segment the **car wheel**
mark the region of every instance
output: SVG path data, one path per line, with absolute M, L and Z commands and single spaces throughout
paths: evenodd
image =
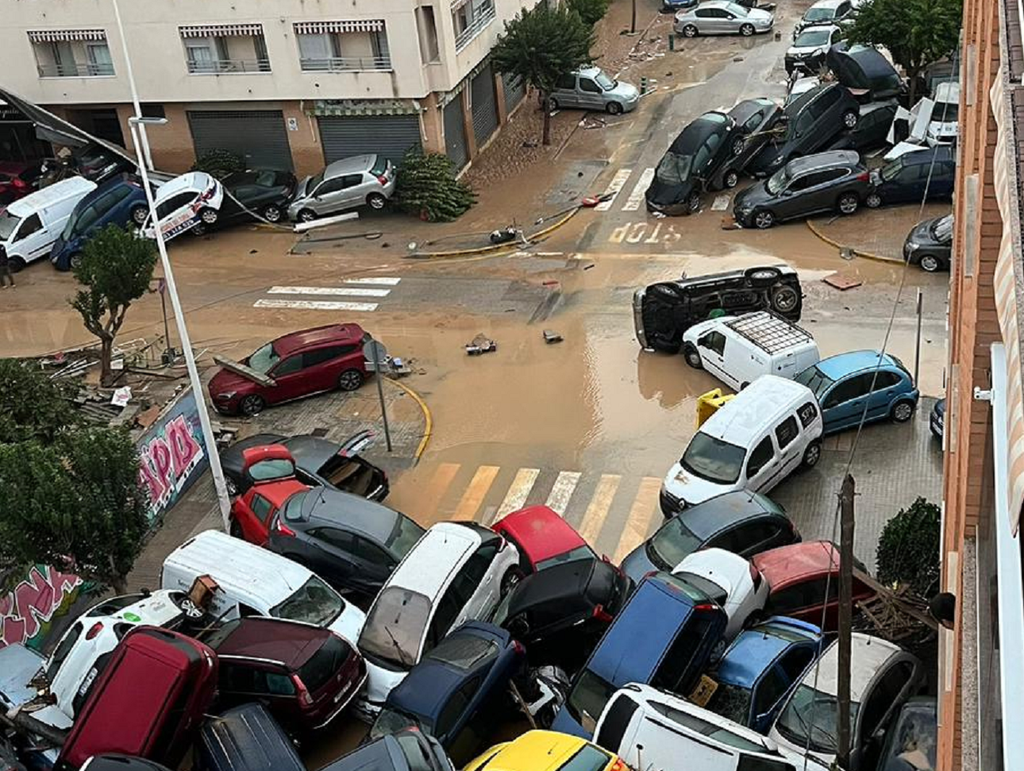
M 728 170 L 723 178 L 723 184 L 726 189 L 730 189 L 735 188 L 739 180 L 739 174 L 733 170 Z
M 232 518 L 230 526 L 230 536 L 237 538 L 243 538 L 243 532 L 240 523 L 236 520 Z
M 760 210 L 754 214 L 753 220 L 755 227 L 762 230 L 771 228 L 775 223 L 775 218 L 773 212 L 766 210 Z
M 219 213 L 217 210 L 209 208 L 204 208 L 200 214 L 200 218 L 203 224 L 210 226 L 215 225 L 219 218 Z
M 297 217 L 300 222 L 307 223 L 312 221 L 316 219 L 317 217 L 316 213 L 312 210 L 307 208 L 308 209 L 303 209 L 298 213 Z
M 71 269 L 77 269 L 81 265 L 82 257 L 82 252 L 77 252 L 70 255 L 69 261 Z
M 740 384 L 739 390 L 741 391 L 745 390 L 745 388 L 749 386 L 749 381 L 745 381 Z
M 149 214 L 148 207 L 140 205 L 132 208 L 130 214 L 132 222 L 141 227 L 144 223 Z
M 260 396 L 256 394 L 251 394 L 244 397 L 240 403 L 239 410 L 242 415 L 248 417 L 252 417 L 262 412 L 266 405 L 265 400 Z
M 343 391 L 355 391 L 362 385 L 364 378 L 363 373 L 356 369 L 348 369 L 339 374 L 338 381 L 338 388 Z
M 776 286 L 772 291 L 770 301 L 773 309 L 781 314 L 787 314 L 795 311 L 799 303 L 800 298 L 799 294 L 793 287 L 786 285 Z
M 733 140 L 732 149 L 732 153 L 734 156 L 740 154 L 743 150 L 746 144 L 746 138 L 741 136 L 742 137 L 737 137 Z
M 379 193 L 372 193 L 367 196 L 366 201 L 370 208 L 377 211 L 383 210 L 387 204 L 387 198 L 383 195 Z
M 199 237 L 203 236 L 207 233 L 207 229 L 205 225 L 201 222 L 192 227 L 190 233 L 195 237 Z
M 941 267 L 941 261 L 936 256 L 929 254 L 925 254 L 920 257 L 919 264 L 922 270 L 931 273 L 939 271 Z
M 891 420 L 896 423 L 904 423 L 910 420 L 913 415 L 914 409 L 914 403 L 907 400 L 902 400 L 894 404 L 890 413 Z
M 549 113 L 554 112 L 558 110 L 560 106 L 557 99 L 554 97 L 549 96 L 548 101 L 548 107 Z
M 690 38 L 696 37 L 698 33 L 698 29 L 693 25 L 688 24 L 682 29 L 682 33 L 685 37 Z
M 882 200 L 879 194 L 875 193 L 870 193 L 865 199 L 865 204 L 868 208 L 873 209 L 879 208 L 882 204 Z
M 802 459 L 802 466 L 809 469 L 817 465 L 821 456 L 821 445 L 820 441 L 816 440 L 810 443 L 805 449 Z
M 20 272 L 27 265 L 21 257 L 15 256 L 9 258 L 8 266 L 10 271 L 14 273 Z
M 773 284 L 781 278 L 781 273 L 778 268 L 772 267 L 760 267 L 745 270 L 745 276 L 754 286 L 769 286 Z
M 204 614 L 203 610 L 198 607 L 186 594 L 179 599 L 175 598 L 174 603 L 178 609 L 182 612 L 185 617 L 192 620 L 197 620 L 202 618 Z
M 524 576 L 523 572 L 519 567 L 513 566 L 507 570 L 501 580 L 500 589 L 501 596 L 504 597 L 521 581 Z
M 859 207 L 859 199 L 857 195 L 852 193 L 848 193 L 839 197 L 837 204 L 837 207 L 840 213 L 844 215 L 851 215 L 855 213 Z
M 231 478 L 226 476 L 225 479 L 225 485 L 228 495 L 232 497 L 236 497 L 239 493 L 238 487 L 236 483 Z
M 273 203 L 264 207 L 261 214 L 264 220 L 271 223 L 276 223 L 280 222 L 283 216 L 283 212 L 281 208 Z
M 687 211 L 692 214 L 699 211 L 701 202 L 701 198 L 699 194 L 695 192 L 690 195 L 687 200 Z
M 607 112 L 611 115 L 619 115 L 623 112 L 623 108 L 621 104 L 613 101 L 608 103 L 606 107 Z
M 755 32 L 753 25 L 749 24 L 745 24 L 740 27 L 740 34 L 745 37 L 752 36 Z
M 848 110 L 842 114 L 842 120 L 843 126 L 847 129 L 852 129 L 856 127 L 859 119 L 859 116 L 857 112 L 853 110 Z
M 703 369 L 702 359 L 697 348 L 688 342 L 683 349 L 685 359 L 688 365 L 695 369 Z

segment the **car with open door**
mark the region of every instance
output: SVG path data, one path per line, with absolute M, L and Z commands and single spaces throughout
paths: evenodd
M 648 211 L 671 215 L 694 213 L 700 209 L 701 195 L 710 179 L 733 151 L 733 141 L 736 124 L 734 120 L 725 113 L 712 111 L 705 113 L 688 125 L 672 143 L 656 167 L 653 179 L 645 192 Z

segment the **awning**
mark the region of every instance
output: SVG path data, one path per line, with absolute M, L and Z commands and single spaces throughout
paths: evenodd
M 182 38 L 197 38 L 243 36 L 263 36 L 263 24 L 257 23 L 240 24 L 192 25 L 179 27 L 179 31 Z
M 375 115 L 407 115 L 414 114 L 418 115 L 421 111 L 417 103 L 411 100 L 396 100 L 381 99 L 377 100 L 317 100 L 311 114 L 320 117 L 364 116 Z
M 451 11 L 454 12 L 458 10 L 465 5 L 466 5 L 469 0 L 452 0 L 451 5 Z
M 367 20 L 331 21 L 315 22 L 301 22 L 293 24 L 296 34 L 314 34 L 385 31 L 385 20 L 377 19 L 369 19 Z
M 106 34 L 104 29 L 67 29 L 61 30 L 28 31 L 29 40 L 33 43 L 87 41 L 106 41 Z

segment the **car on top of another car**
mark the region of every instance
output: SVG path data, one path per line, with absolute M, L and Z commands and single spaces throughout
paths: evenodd
M 546 505 L 535 505 L 509 513 L 492 525 L 492 529 L 510 541 L 519 550 L 521 567 L 525 575 L 538 572 L 556 565 L 579 560 L 597 559 L 597 555 L 573 527 L 555 511 Z
M 646 205 L 649 211 L 670 215 L 690 214 L 700 210 L 701 195 L 711 177 L 733 152 L 733 135 L 736 125 L 734 120 L 724 113 L 712 111 L 705 113 L 687 125 L 670 146 L 655 169 L 654 176 L 645 192 Z

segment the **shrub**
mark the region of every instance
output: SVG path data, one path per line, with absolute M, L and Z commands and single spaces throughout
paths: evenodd
M 578 13 L 582 20 L 587 24 L 592 26 L 605 16 L 611 0 L 567 0 L 566 4 L 569 10 Z
M 883 530 L 877 549 L 877 579 L 885 585 L 906 584 L 920 597 L 927 598 L 936 591 L 940 572 L 939 561 L 941 530 L 941 513 L 938 506 L 919 496 L 910 507 L 902 510 L 887 523 Z
M 459 217 L 473 205 L 476 197 L 468 185 L 457 179 L 455 165 L 446 155 L 435 153 L 426 154 L 416 147 L 406 153 L 399 168 L 396 193 L 396 202 L 401 209 L 429 221 L 451 221 Z
M 199 156 L 191 170 L 205 172 L 218 179 L 222 179 L 232 173 L 240 172 L 245 170 L 245 162 L 242 157 L 228 150 L 213 150 Z

